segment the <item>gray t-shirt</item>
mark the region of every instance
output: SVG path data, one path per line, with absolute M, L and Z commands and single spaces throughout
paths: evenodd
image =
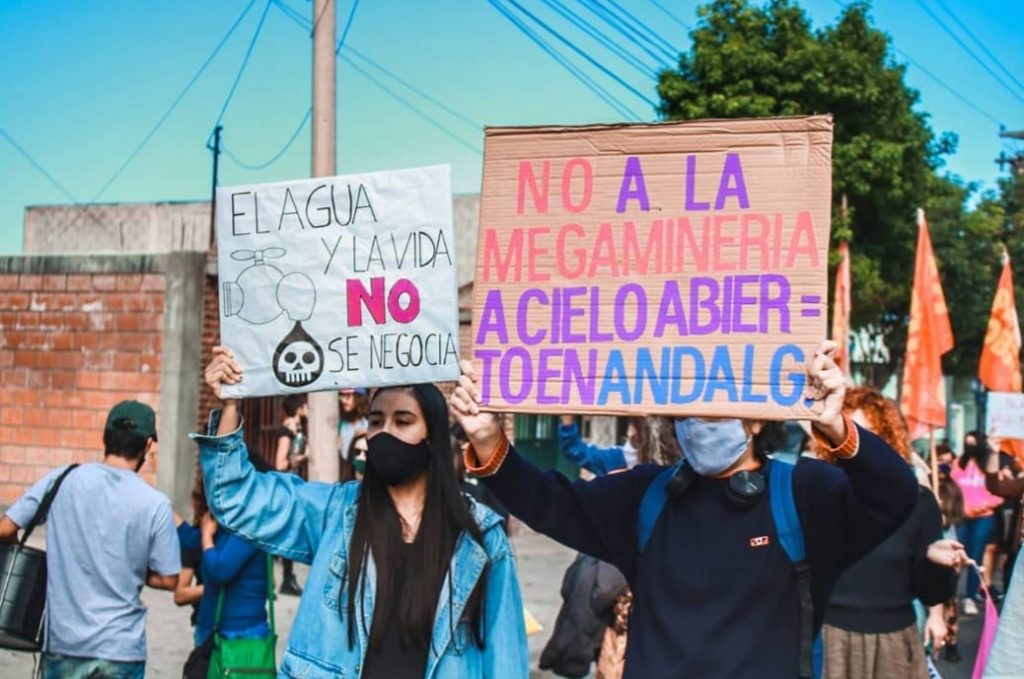
M 146 610 L 138 597 L 150 570 L 164 576 L 180 572 L 180 550 L 169 500 L 132 472 L 98 463 L 81 465 L 66 476 L 49 511 L 47 537 L 47 650 L 56 654 L 130 662 L 146 660 Z M 52 482 L 66 467 L 60 467 L 33 485 L 6 513 L 19 528 L 27 525 Z

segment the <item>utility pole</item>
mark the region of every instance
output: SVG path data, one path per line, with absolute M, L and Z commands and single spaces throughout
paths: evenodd
M 212 152 L 213 158 L 212 185 L 211 191 L 210 242 L 210 251 L 212 252 L 215 246 L 216 240 L 215 224 L 216 204 L 216 191 L 219 180 L 219 156 L 221 152 L 221 133 L 224 127 L 218 124 L 213 131 L 213 139 L 212 146 L 208 141 L 207 148 Z
M 336 11 L 335 0 L 313 0 L 313 89 L 312 152 L 312 177 L 336 175 L 336 117 L 335 110 L 336 88 L 336 61 L 335 57 Z M 333 483 L 339 480 L 338 426 L 339 404 L 337 391 L 311 393 L 308 399 L 309 409 L 308 428 L 310 455 L 309 480 Z

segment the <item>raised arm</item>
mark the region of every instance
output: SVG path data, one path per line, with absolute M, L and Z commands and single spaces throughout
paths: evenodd
M 451 399 L 452 408 L 472 443 L 466 462 L 467 469 L 479 476 L 512 513 L 536 530 L 570 547 L 614 564 L 630 578 L 634 569 L 637 550 L 637 511 L 645 489 L 658 471 L 659 467 L 647 466 L 586 481 L 571 482 L 556 471 L 541 472 L 511 449 L 495 415 L 480 410 L 480 395 L 474 370 L 468 362 L 463 362 L 463 376 Z
M 1016 477 L 1007 469 L 1000 469 L 1000 454 L 996 452 L 990 454 L 986 463 L 985 476 L 985 486 L 989 493 L 1004 498 L 1020 499 L 1024 495 L 1024 476 Z
M 584 442 L 580 435 L 579 427 L 572 416 L 563 416 L 558 429 L 558 437 L 560 449 L 563 455 L 576 465 L 589 471 L 598 476 L 604 475 L 617 470 L 627 468 L 627 463 L 621 446 L 602 447 Z
M 248 449 L 242 438 L 241 419 L 236 400 L 224 401 L 223 410 L 212 412 L 207 435 L 191 435 L 198 443 L 208 503 L 214 516 L 222 526 L 264 550 L 294 560 L 310 564 L 320 542 L 328 512 L 339 505 L 333 500 L 340 487 L 333 484 L 307 483 L 294 474 L 259 473 L 250 462 Z M 216 347 L 212 361 L 206 372 L 206 382 L 220 398 L 222 384 L 233 384 L 242 380 L 242 371 L 228 348 Z

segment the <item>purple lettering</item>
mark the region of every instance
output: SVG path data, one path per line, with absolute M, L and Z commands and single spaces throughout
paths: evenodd
M 639 157 L 631 156 L 627 158 L 616 209 L 616 213 L 622 213 L 626 211 L 628 200 L 637 200 L 642 211 L 649 211 L 649 198 Z
M 632 341 L 637 339 L 645 333 L 647 324 L 647 301 L 646 292 L 641 284 L 631 283 L 620 287 L 616 294 L 614 308 L 614 322 L 616 333 L 621 340 Z M 634 306 L 636 313 L 633 329 L 625 328 L 625 313 L 628 297 L 631 293 L 636 298 Z
M 543 290 L 534 288 L 525 290 L 519 300 L 516 319 L 517 325 L 517 332 L 520 339 L 525 345 L 534 345 L 544 341 L 547 331 L 542 327 L 532 334 L 529 331 L 527 321 L 529 317 L 528 304 L 531 299 L 535 299 L 541 304 L 546 305 L 550 303 L 547 295 Z
M 564 288 L 561 292 L 564 305 L 561 321 L 561 341 L 564 343 L 582 343 L 586 342 L 586 336 L 581 333 L 574 333 L 571 326 L 573 318 L 583 317 L 586 313 L 586 309 L 573 306 L 573 298 L 585 295 L 588 290 L 584 287 L 574 287 L 570 288 Z
M 688 154 L 687 159 L 686 179 L 685 202 L 685 207 L 686 211 L 706 211 L 710 209 L 710 202 L 700 202 L 695 200 L 695 183 L 697 171 L 696 168 L 696 156 Z
M 476 344 L 482 345 L 487 343 L 487 333 L 492 332 L 496 333 L 498 344 L 508 344 L 507 324 L 500 290 L 489 290 L 486 296 L 476 340 Z
M 677 280 L 670 280 L 665 283 L 655 325 L 654 336 L 659 338 L 663 336 L 667 325 L 671 323 L 675 325 L 679 337 L 687 336 L 688 334 L 681 295 Z
M 501 360 L 499 371 L 499 384 L 502 397 L 508 404 L 519 404 L 526 400 L 532 390 L 533 382 L 533 374 L 531 357 L 528 351 L 521 347 L 512 347 L 506 351 Z M 512 392 L 512 363 L 515 358 L 519 359 L 521 365 L 517 373 L 522 376 L 518 381 L 520 388 L 518 392 Z
M 735 153 L 728 153 L 725 160 L 716 198 L 715 210 L 722 210 L 728 197 L 733 196 L 737 198 L 740 209 L 747 209 L 750 205 L 739 155 Z M 730 186 L 733 179 L 736 186 Z
M 566 405 L 571 401 L 569 392 L 570 386 L 574 385 L 579 396 L 579 402 L 583 405 L 593 405 L 595 398 L 597 350 L 593 349 L 589 350 L 589 360 L 587 369 L 585 374 L 580 362 L 579 355 L 575 349 L 567 349 L 564 356 L 563 369 L 562 392 L 561 402 Z
M 736 275 L 733 280 L 733 294 L 731 314 L 732 320 L 732 332 L 737 333 L 743 332 L 754 333 L 758 332 L 758 325 L 754 323 L 743 323 L 743 311 L 745 306 L 757 304 L 757 297 L 744 294 L 744 286 L 748 284 L 757 283 L 759 278 L 757 275 Z
M 553 405 L 559 403 L 559 397 L 547 395 L 546 388 L 549 380 L 557 383 L 559 375 L 558 369 L 549 366 L 549 360 L 561 356 L 563 352 L 561 349 L 540 349 L 538 356 L 538 372 L 537 376 L 538 388 L 538 392 L 536 403 L 543 405 Z
M 602 332 L 599 326 L 600 316 L 600 287 L 593 285 L 590 289 L 590 333 L 589 342 L 609 342 L 614 339 L 614 335 L 609 332 Z
M 690 298 L 691 320 L 690 330 L 692 334 L 699 335 L 711 334 L 719 328 L 721 311 L 716 303 L 719 295 L 719 288 L 717 279 L 706 277 L 695 277 L 691 279 Z M 707 310 L 710 319 L 705 323 L 701 323 L 701 310 Z M 707 299 L 701 299 L 701 289 L 708 291 Z
M 763 334 L 769 332 L 769 312 L 774 309 L 778 314 L 778 328 L 781 333 L 790 333 L 790 317 L 789 304 L 791 293 L 790 284 L 787 277 L 777 274 L 763 274 L 760 280 L 760 309 L 759 332 Z M 778 286 L 778 296 L 772 296 L 770 290 L 772 285 Z

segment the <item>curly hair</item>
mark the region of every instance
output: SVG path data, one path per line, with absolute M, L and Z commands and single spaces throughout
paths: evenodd
M 906 423 L 896 404 L 892 400 L 885 397 L 875 387 L 865 386 L 854 386 L 846 391 L 843 409 L 847 414 L 860 410 L 867 420 L 870 430 L 881 438 L 908 462 L 911 458 L 910 436 Z
M 672 418 L 663 416 L 637 416 L 629 419 L 637 431 L 638 446 L 637 444 L 638 461 L 642 464 L 652 463 L 664 466 L 670 466 L 676 463 L 681 457 L 681 450 L 675 436 Z

